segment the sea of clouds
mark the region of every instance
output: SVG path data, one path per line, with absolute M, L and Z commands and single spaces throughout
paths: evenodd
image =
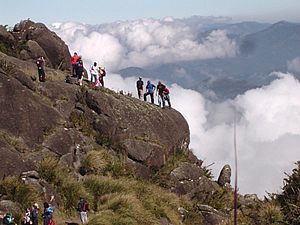
M 300 83 L 290 72 L 274 72 L 269 76 L 277 76 L 275 80 L 267 86 L 247 91 L 245 94 L 237 96 L 234 100 L 230 100 L 220 103 L 215 103 L 206 99 L 199 93 L 193 90 L 185 89 L 178 84 L 163 80 L 170 90 L 172 107 L 181 112 L 190 125 L 191 141 L 190 147 L 198 158 L 204 160 L 204 165 L 214 164 L 211 167 L 216 180 L 220 171 L 225 164 L 229 164 L 234 171 L 234 117 L 236 110 L 237 118 L 236 122 L 238 161 L 238 186 L 240 194 L 257 193 L 259 197 L 263 197 L 268 192 L 277 193 L 283 185 L 284 172 L 289 173 L 295 167 L 294 163 L 299 159 L 300 133 Z M 166 18 L 162 20 L 143 19 L 135 21 L 117 22 L 109 24 L 93 25 L 71 22 L 53 24 L 48 27 L 58 34 L 68 45 L 72 55 L 75 51 L 82 55 L 86 69 L 95 61 L 100 65 L 106 67 L 108 74 L 105 78 L 105 85 L 116 91 L 122 90 L 132 94 L 137 98 L 136 85 L 137 77 L 122 78 L 116 71 L 132 66 L 145 68 L 162 63 L 169 63 L 184 60 L 204 59 L 233 57 L 239 52 L 235 42 L 227 38 L 225 31 L 215 30 L 202 42 L 197 41 L 197 32 L 190 26 L 182 21 L 171 18 Z M 288 63 L 289 69 L 296 71 L 300 69 L 300 59 L 296 58 Z M 144 77 L 145 82 L 152 77 Z M 157 84 L 158 80 L 152 80 L 152 83 Z

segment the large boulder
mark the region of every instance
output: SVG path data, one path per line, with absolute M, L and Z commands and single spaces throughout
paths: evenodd
M 221 224 L 229 217 L 228 215 L 221 212 L 217 210 L 212 207 L 211 206 L 198 204 L 196 207 L 196 208 L 202 215 L 203 216 L 202 225 L 212 225 Z
M 197 166 L 197 165 L 185 162 L 180 164 L 170 173 L 170 177 L 174 184 L 171 190 L 175 193 L 179 195 L 186 195 L 192 199 L 196 199 L 201 202 L 205 202 L 209 199 L 212 194 L 213 190 L 214 190 L 220 187 L 204 175 L 203 169 Z
M 189 128 L 187 122 L 179 112 L 173 109 L 163 109 L 152 104 L 138 100 L 138 99 L 112 92 L 102 91 L 96 91 L 88 89 L 85 93 L 86 95 L 85 101 L 88 107 L 96 112 L 97 116 L 94 122 L 94 128 L 100 133 L 114 138 L 118 138 L 120 144 L 124 144 L 125 148 L 125 151 L 129 152 L 129 149 L 133 143 L 137 145 L 138 141 L 132 142 L 129 146 L 127 139 L 133 139 L 160 145 L 165 150 L 167 154 L 179 148 L 186 150 L 189 143 Z M 140 142 L 141 146 L 144 143 Z
M 18 176 L 21 172 L 25 170 L 32 169 L 33 167 L 32 163 L 29 162 L 29 160 L 23 160 L 22 155 L 22 154 L 15 149 L 11 144 L 12 143 L 7 133 L 3 133 L 0 137 L 0 157 L 2 161 L 0 165 L 0 178 L 1 178 L 8 175 L 16 175 Z
M 45 180 L 41 180 L 38 173 L 35 171 L 34 170 L 30 171 L 22 172 L 21 177 L 24 183 L 33 187 L 39 193 L 43 196 L 43 201 L 50 202 L 55 207 L 63 207 L 63 202 L 60 196 L 51 185 L 46 182 Z
M 49 132 L 63 120 L 63 118 L 60 113 L 53 108 L 49 103 L 36 93 L 24 86 L 16 79 L 1 72 L 0 73 L 0 107 L 1 121 L 0 132 L 5 133 L 12 139 L 16 139 L 20 142 L 24 142 L 24 148 L 29 150 L 34 149 L 40 145 L 44 139 L 45 133 Z
M 222 169 L 219 176 L 217 183 L 222 187 L 230 187 L 231 177 L 231 169 L 230 165 L 226 164 Z
M 15 203 L 9 200 L 4 200 L 0 201 L 0 217 L 4 218 L 2 217 L 7 213 L 11 213 L 13 215 L 20 213 L 22 213 L 22 211 L 18 205 L 18 204 Z
M 50 31 L 44 24 L 40 23 L 35 23 L 29 20 L 24 20 L 17 24 L 16 24 L 12 33 L 15 39 L 21 42 L 26 42 L 31 40 L 34 41 L 27 45 L 23 51 L 20 57 L 26 59 L 29 57 L 35 60 L 37 55 L 42 53 L 41 48 L 45 53 L 47 55 L 43 55 L 51 66 L 52 68 L 56 69 L 67 70 L 71 70 L 71 56 L 69 52 L 68 48 L 64 41 L 60 38 L 53 32 Z
M 5 27 L 2 25 L 0 25 L 0 43 L 3 43 L 5 47 L 9 47 L 13 46 L 15 41 L 13 35 L 9 32 L 7 31 L 6 27 Z
M 19 58 L 22 60 L 26 60 L 30 61 L 35 62 L 39 56 L 45 56 L 47 55 L 40 45 L 35 41 L 31 40 L 28 40 L 28 41 L 25 46 L 25 47 L 20 53 Z M 52 67 L 53 67 L 51 61 L 47 60 L 45 62 L 45 66 Z

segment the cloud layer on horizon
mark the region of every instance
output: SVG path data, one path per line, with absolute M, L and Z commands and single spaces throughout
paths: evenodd
M 170 17 L 163 20 L 147 19 L 142 19 L 134 21 L 118 22 L 108 24 L 96 25 L 89 25 L 75 22 L 55 23 L 48 27 L 57 33 L 67 44 L 72 52 L 77 51 L 83 58 L 85 63 L 90 64 L 95 61 L 107 67 L 112 71 L 117 71 L 124 68 L 131 67 L 145 67 L 161 63 L 167 63 L 200 59 L 205 59 L 229 57 L 235 56 L 238 50 L 235 41 L 228 39 L 225 30 L 213 30 L 205 40 L 197 40 L 198 33 L 183 21 L 185 20 L 177 20 Z M 207 18 L 204 22 L 225 20 L 223 18 Z

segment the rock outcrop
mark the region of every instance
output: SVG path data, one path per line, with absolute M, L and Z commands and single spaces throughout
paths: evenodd
M 216 183 L 205 176 L 202 168 L 194 164 L 189 163 L 185 162 L 187 163 L 182 163 L 176 168 L 171 172 L 170 177 L 174 184 L 172 191 L 180 195 L 187 195 L 192 199 L 196 199 L 200 201 L 204 202 L 209 199 L 213 191 L 214 190 L 220 188 Z
M 3 44 L 2 48 L 5 48 L 5 51 L 14 55 L 17 55 L 20 59 L 32 62 L 35 62 L 38 56 L 42 56 L 46 59 L 45 63 L 48 67 L 56 69 L 65 70 L 71 70 L 71 56 L 68 49 L 67 45 L 55 33 L 50 31 L 44 24 L 40 23 L 35 23 L 30 20 L 24 20 L 19 23 L 15 25 L 13 31 L 8 31 L 4 26 L 0 25 L 0 44 Z
M 231 177 L 231 169 L 229 165 L 227 163 L 222 169 L 219 176 L 218 181 L 217 181 L 220 186 L 223 187 L 230 187 Z

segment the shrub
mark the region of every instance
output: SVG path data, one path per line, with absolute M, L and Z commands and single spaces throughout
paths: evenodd
M 69 171 L 63 166 L 59 162 L 59 158 L 52 156 L 48 156 L 43 159 L 40 165 L 39 172 L 41 178 L 46 180 L 49 183 L 55 186 L 56 190 L 61 196 L 64 202 L 66 211 L 70 213 L 76 209 L 78 201 L 80 196 L 89 196 L 82 184 L 70 175 Z
M 29 185 L 27 185 L 20 179 L 14 176 L 9 176 L 0 181 L 0 192 L 2 195 L 6 195 L 8 199 L 14 202 L 19 204 L 22 208 L 22 209 L 26 209 L 27 207 L 31 207 L 33 202 L 42 202 L 41 200 L 42 194 L 38 193 L 36 189 Z
M 108 154 L 105 150 L 100 150 L 102 151 L 93 151 L 89 152 L 83 161 L 81 162 L 80 173 L 83 175 L 87 173 L 90 174 L 102 174 L 107 166 L 108 165 L 110 156 Z
M 300 193 L 300 161 L 299 161 L 295 163 L 297 167 L 292 170 L 292 174 L 290 175 L 286 174 L 288 177 L 284 179 L 285 184 L 284 185 L 282 189 L 282 193 L 278 195 L 278 201 L 282 208 L 282 211 L 285 216 L 285 218 L 289 224 L 292 224 L 294 220 L 298 218 L 300 214 L 300 203 L 299 199 Z

